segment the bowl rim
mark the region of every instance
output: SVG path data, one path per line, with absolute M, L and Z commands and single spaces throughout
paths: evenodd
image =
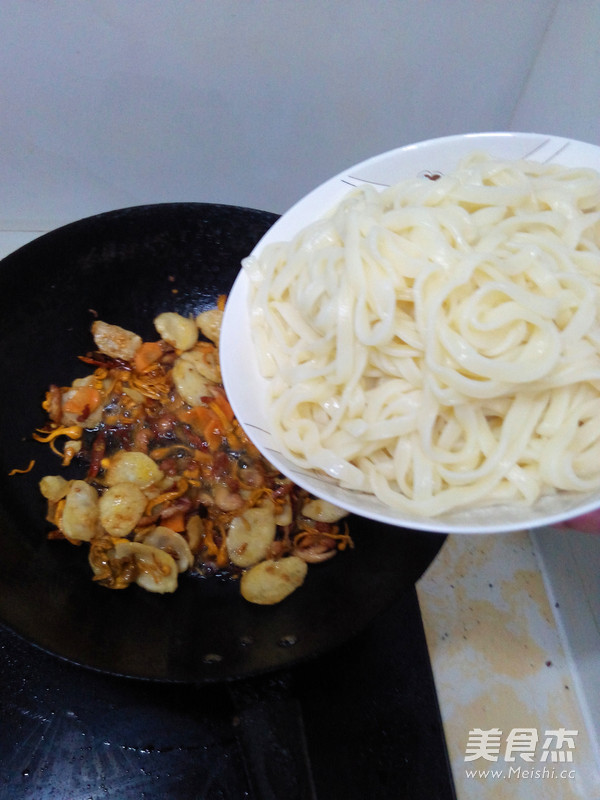
M 226 303 L 221 336 L 220 354 L 224 385 L 236 417 L 251 440 L 281 471 L 302 487 L 356 514 L 399 527 L 439 533 L 487 534 L 550 526 L 586 513 L 600 507 L 600 489 L 593 493 L 561 493 L 559 509 L 557 496 L 538 501 L 531 507 L 505 504 L 487 505 L 430 517 L 405 514 L 386 507 L 369 494 L 339 489 L 331 479 L 296 466 L 279 452 L 269 430 L 264 398 L 267 380 L 259 374 L 250 334 L 250 324 L 247 300 L 249 281 L 242 267 Z M 499 156 L 537 160 L 545 163 L 555 160 L 568 166 L 587 166 L 576 153 L 582 153 L 597 163 L 589 165 L 600 171 L 600 146 L 568 137 L 532 132 L 506 131 L 482 131 L 436 137 L 400 146 L 369 157 L 340 171 L 308 192 L 283 213 L 252 250 L 252 255 L 258 254 L 269 242 L 287 240 L 295 233 L 333 208 L 352 187 L 367 183 L 389 185 L 372 178 L 389 162 L 404 162 L 406 171 L 420 160 L 441 153 L 455 164 L 463 155 L 486 146 L 496 149 L 523 151 L 520 156 Z M 432 170 L 434 163 L 422 169 Z

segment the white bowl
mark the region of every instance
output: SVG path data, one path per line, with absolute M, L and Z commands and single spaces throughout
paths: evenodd
M 275 466 L 301 487 L 354 513 L 394 525 L 412 529 L 452 533 L 490 533 L 550 525 L 600 507 L 600 491 L 592 493 L 561 493 L 541 500 L 529 508 L 505 505 L 460 510 L 433 517 L 411 516 L 390 508 L 371 495 L 341 488 L 329 477 L 297 467 L 282 455 L 271 433 L 266 401 L 267 381 L 260 375 L 253 347 L 248 310 L 249 281 L 243 269 L 237 278 L 227 301 L 221 336 L 221 356 L 224 385 L 235 414 L 248 436 Z M 462 158 L 475 150 L 482 150 L 498 158 L 517 159 L 522 158 L 571 166 L 586 166 L 600 170 L 600 147 L 560 137 L 531 133 L 502 132 L 459 135 L 424 141 L 378 155 L 341 172 L 305 196 L 279 219 L 256 246 L 253 252 L 258 253 L 270 242 L 289 240 L 304 227 L 324 215 L 346 195 L 350 188 L 369 183 L 383 187 L 426 172 L 447 172 L 455 169 Z

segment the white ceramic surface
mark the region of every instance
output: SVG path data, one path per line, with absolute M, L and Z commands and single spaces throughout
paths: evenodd
M 504 505 L 456 511 L 435 517 L 411 516 L 389 508 L 372 495 L 343 489 L 327 476 L 299 468 L 282 455 L 270 431 L 266 397 L 267 382 L 260 374 L 253 348 L 248 309 L 249 280 L 242 269 L 228 298 L 221 336 L 221 356 L 224 384 L 235 414 L 249 437 L 281 471 L 302 487 L 354 513 L 406 528 L 454 533 L 490 533 L 550 525 L 600 506 L 600 491 L 588 494 L 564 493 L 543 499 L 530 508 Z M 571 166 L 589 166 L 600 170 L 600 147 L 566 138 L 534 133 L 501 132 L 469 134 L 429 140 L 393 150 L 374 157 L 343 171 L 308 194 L 281 217 L 255 247 L 255 254 L 270 242 L 288 240 L 307 225 L 325 214 L 343 198 L 350 188 L 366 183 L 383 187 L 424 172 L 446 172 L 455 169 L 460 159 L 475 150 L 482 150 L 501 158 L 515 159 L 522 158 Z

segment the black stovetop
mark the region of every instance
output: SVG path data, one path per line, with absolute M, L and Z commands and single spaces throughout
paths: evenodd
M 0 629 L 1 662 L 0 671 L 0 798 L 8 800 L 80 800 L 95 799 L 136 800 L 263 800 L 267 798 L 335 800 L 451 800 L 455 797 L 416 592 L 404 592 L 366 631 L 334 651 L 283 673 L 246 680 L 241 684 L 192 686 L 149 682 L 116 677 L 81 668 L 31 646 L 6 629 Z M 291 774 L 285 745 L 272 740 L 260 770 L 268 785 L 258 789 L 250 777 L 264 753 L 265 730 L 271 714 L 295 716 L 298 709 L 313 780 L 297 785 Z

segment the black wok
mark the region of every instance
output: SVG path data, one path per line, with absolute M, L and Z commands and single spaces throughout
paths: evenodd
M 44 445 L 32 441 L 31 432 L 46 420 L 40 404 L 49 383 L 66 383 L 90 370 L 76 358 L 91 349 L 90 325 L 96 317 L 154 338 L 152 318 L 165 309 L 194 314 L 213 304 L 217 296 L 228 291 L 244 258 L 277 217 L 267 212 L 220 205 L 184 203 L 143 206 L 110 212 L 75 222 L 38 238 L 0 262 L 0 621 L 37 646 L 78 664 L 120 675 L 167 681 L 203 682 L 243 677 L 284 667 L 335 646 L 358 632 L 406 586 L 412 586 L 437 552 L 444 537 L 406 531 L 355 517 L 350 522 L 355 548 L 311 569 L 303 588 L 277 607 L 255 607 L 241 600 L 237 584 L 184 576 L 174 596 L 156 596 L 134 588 L 112 592 L 91 582 L 85 548 L 45 540 L 44 503 L 36 487 L 42 475 L 61 472 L 60 460 Z M 12 468 L 24 468 L 32 458 L 36 463 L 31 473 L 8 476 Z

